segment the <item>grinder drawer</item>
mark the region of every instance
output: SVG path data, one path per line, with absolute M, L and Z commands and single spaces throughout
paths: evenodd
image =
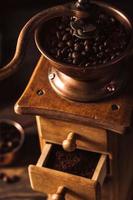
M 46 144 L 43 149 L 42 153 L 38 161 L 36 166 L 34 165 L 29 165 L 29 172 L 31 184 L 34 190 L 48 194 L 50 200 L 53 193 L 57 198 L 55 199 L 76 200 L 101 200 L 101 191 L 102 185 L 106 176 L 106 155 L 103 155 L 96 153 L 76 149 L 75 152 L 65 152 L 60 145 Z
M 74 139 L 70 145 L 69 146 L 73 145 L 73 143 L 76 143 L 77 148 L 81 148 L 86 150 L 100 152 L 108 152 L 108 141 L 107 134 L 106 130 L 89 126 L 76 123 L 73 123 L 59 120 L 51 119 L 44 118 L 43 116 L 35 118 L 37 119 L 37 124 L 39 133 L 41 138 L 43 138 L 48 142 L 50 143 L 63 144 L 64 140 L 68 140 L 66 139 L 69 137 L 69 133 L 74 133 Z

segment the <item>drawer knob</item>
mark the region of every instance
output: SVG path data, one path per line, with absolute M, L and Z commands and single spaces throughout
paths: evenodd
M 75 150 L 76 148 L 76 137 L 75 133 L 71 132 L 70 132 L 67 137 L 62 143 L 63 149 L 66 151 L 71 152 Z
M 66 191 L 65 189 L 67 189 L 63 186 L 59 186 L 56 193 L 55 194 L 49 195 L 48 200 L 65 200 L 65 196 L 64 198 Z

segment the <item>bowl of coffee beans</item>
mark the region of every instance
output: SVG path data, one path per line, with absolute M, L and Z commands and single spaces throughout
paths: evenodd
M 63 73 L 69 76 L 79 80 L 91 80 L 107 78 L 109 79 L 113 76 L 119 75 L 122 68 L 126 68 L 126 64 L 129 57 L 129 53 L 133 45 L 132 38 L 132 26 L 129 20 L 122 12 L 107 4 L 97 1 L 92 1 L 90 5 L 90 9 L 88 11 L 88 16 L 83 18 L 79 16 L 76 18 L 76 11 L 72 10 L 65 13 L 64 12 L 64 16 L 55 16 L 42 24 L 35 32 L 35 40 L 38 48 L 43 55 L 50 61 L 52 66 Z
M 36 28 L 34 36 L 37 47 L 41 53 L 47 60 L 49 64 L 48 78 L 51 85 L 55 92 L 61 96 L 65 97 L 67 99 L 82 102 L 92 102 L 101 100 L 114 95 L 118 95 L 121 91 L 123 91 L 127 84 L 129 75 L 129 71 L 133 54 L 133 29 L 131 21 L 128 18 L 123 12 L 106 3 L 99 1 L 86 1 L 90 3 L 87 10 L 81 10 L 73 6 L 73 4 L 65 4 L 64 7 L 57 6 L 51 9 L 47 13 L 46 19 Z
M 15 159 L 17 155 L 23 144 L 24 140 L 24 131 L 20 124 L 14 121 L 5 119 L 1 119 L 0 122 L 0 166 L 7 165 L 11 164 Z

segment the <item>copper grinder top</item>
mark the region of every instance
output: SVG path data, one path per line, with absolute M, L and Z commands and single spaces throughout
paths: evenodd
M 78 0 L 75 5 L 73 3 L 64 5 L 64 11 L 60 9 L 60 5 L 56 7 L 56 11 L 52 7 L 49 17 L 35 32 L 35 40 L 38 48 L 43 55 L 48 59 L 51 64 L 51 68 L 49 70 L 49 81 L 54 90 L 60 95 L 68 99 L 76 101 L 97 101 L 116 94 L 125 86 L 128 78 L 127 68 L 130 64 L 129 61 L 132 55 L 132 26 L 129 19 L 119 10 L 109 5 L 99 1 Z M 54 16 L 52 13 L 52 9 L 54 10 Z

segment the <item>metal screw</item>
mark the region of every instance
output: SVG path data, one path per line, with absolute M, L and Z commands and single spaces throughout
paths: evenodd
M 120 108 L 120 106 L 116 104 L 112 104 L 111 107 L 113 111 L 121 109 Z
M 40 89 L 36 92 L 38 96 L 42 96 L 45 92 L 44 90 Z
M 55 78 L 55 74 L 54 73 L 50 73 L 52 74 L 49 74 L 49 79 L 52 80 Z
M 116 86 L 114 82 L 113 84 L 112 82 L 106 86 L 106 90 L 109 92 L 114 92 L 116 90 Z

